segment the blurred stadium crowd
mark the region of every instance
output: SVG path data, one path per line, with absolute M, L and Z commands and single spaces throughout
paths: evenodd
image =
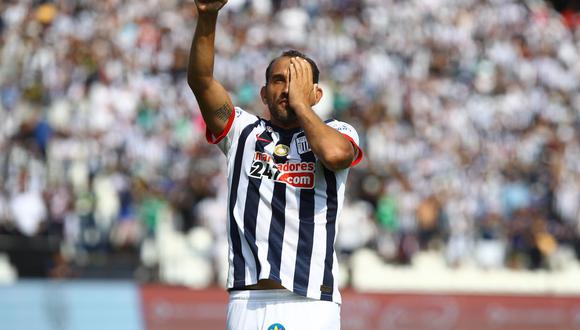
M 361 247 L 373 247 L 387 263 L 408 264 L 418 251 L 437 251 L 451 268 L 474 264 L 481 268 L 558 269 L 580 258 L 580 30 L 578 15 L 568 13 L 566 20 L 541 0 L 438 0 L 420 1 L 376 0 L 231 0 L 220 17 L 215 74 L 231 93 L 235 104 L 258 114 L 264 109 L 257 95 L 269 60 L 287 48 L 297 48 L 312 56 L 321 68 L 325 99 L 318 111 L 350 123 L 358 129 L 366 159 L 352 171 L 337 244 L 344 258 Z M 184 283 L 181 272 L 202 272 L 213 279 L 225 262 L 225 184 L 223 155 L 204 140 L 204 126 L 194 98 L 185 81 L 187 58 L 195 20 L 194 3 L 175 0 L 58 0 L 50 2 L 5 0 L 0 3 L 0 237 L 0 249 L 7 251 L 41 248 L 52 251 L 41 276 L 136 276 L 142 279 Z M 26 263 L 32 260 L 11 256 L 11 262 L 26 276 Z

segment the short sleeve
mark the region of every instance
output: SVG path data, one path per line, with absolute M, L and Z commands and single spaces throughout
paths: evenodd
M 359 145 L 359 136 L 355 129 L 350 124 L 335 120 L 331 120 L 333 121 L 327 122 L 327 125 L 333 128 L 346 137 L 353 145 L 355 149 L 355 158 L 351 164 L 351 168 L 352 167 L 358 164 L 363 158 L 363 152 Z
M 244 128 L 258 120 L 258 117 L 249 113 L 238 107 L 235 107 L 222 133 L 217 136 L 213 135 L 206 127 L 206 138 L 209 143 L 217 145 L 223 153 L 227 155 L 229 150 L 233 143 L 239 136 Z

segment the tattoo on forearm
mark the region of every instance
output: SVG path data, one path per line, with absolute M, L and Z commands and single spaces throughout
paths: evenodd
M 232 109 L 228 103 L 226 103 L 223 105 L 218 109 L 217 109 L 215 113 L 217 118 L 223 121 L 228 121 L 232 112 Z

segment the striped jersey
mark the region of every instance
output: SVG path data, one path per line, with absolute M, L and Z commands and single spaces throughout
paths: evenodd
M 275 126 L 269 121 L 249 113 L 239 108 L 235 108 L 223 133 L 216 137 L 207 131 L 208 142 L 215 144 L 226 154 L 228 173 L 228 218 L 229 268 L 227 288 L 234 289 L 255 284 L 261 279 L 275 280 L 287 289 L 305 297 L 341 303 L 337 280 L 338 264 L 334 247 L 337 231 L 337 219 L 343 204 L 348 169 L 335 172 L 326 169 L 311 150 L 302 128 L 287 130 Z M 350 140 L 356 148 L 356 157 L 351 166 L 356 165 L 362 158 L 362 152 L 358 146 L 358 135 L 353 127 L 343 122 L 332 120 L 326 124 L 337 130 Z

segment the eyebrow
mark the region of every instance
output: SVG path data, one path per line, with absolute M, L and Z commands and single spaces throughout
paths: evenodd
M 279 73 L 275 74 L 272 74 L 271 79 L 277 79 L 281 78 L 284 79 L 286 78 L 285 74 Z

